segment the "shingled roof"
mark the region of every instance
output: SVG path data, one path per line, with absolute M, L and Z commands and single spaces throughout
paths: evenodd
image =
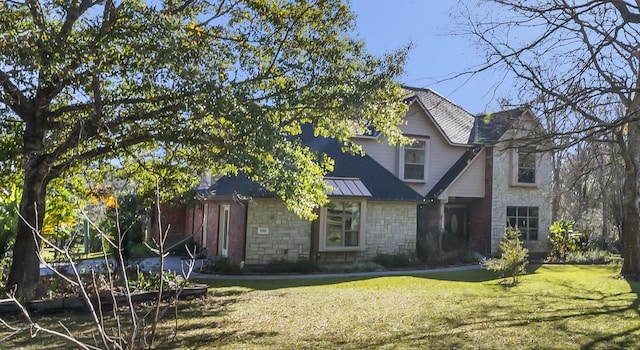
M 311 126 L 305 126 L 302 133 L 299 137 L 304 144 L 314 151 L 323 153 L 334 159 L 334 171 L 328 174 L 326 178 L 329 184 L 339 186 L 331 191 L 328 195 L 365 197 L 377 200 L 404 201 L 421 201 L 423 197 L 368 155 L 362 156 L 343 152 L 341 144 L 337 140 L 333 139 L 314 136 Z M 275 197 L 275 195 L 256 183 L 248 179 L 246 175 L 239 175 L 230 177 L 222 177 L 206 190 L 200 191 L 203 196 L 228 197 L 243 196 L 257 198 Z M 355 186 L 356 190 L 347 190 L 340 185 Z
M 475 117 L 464 109 L 438 94 L 432 90 L 426 88 L 404 87 L 410 96 L 405 100 L 409 103 L 417 101 L 421 104 L 448 141 L 453 144 L 467 144 L 473 131 Z
M 519 120 L 521 117 L 528 109 L 524 107 L 492 113 L 484 113 L 475 116 L 474 128 L 469 143 L 480 144 L 493 144 L 499 141 L 506 131 L 512 127 L 515 121 Z

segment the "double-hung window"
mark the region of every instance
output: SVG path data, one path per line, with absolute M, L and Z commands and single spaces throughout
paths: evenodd
M 363 219 L 364 217 L 364 202 L 357 200 L 332 200 L 323 208 L 320 216 L 321 234 L 320 236 L 321 250 L 326 251 L 336 250 L 340 251 L 353 250 L 359 250 L 363 247 L 364 233 Z
M 507 224 L 511 227 L 516 228 L 520 231 L 522 240 L 538 240 L 539 220 L 539 211 L 538 207 L 512 206 L 507 206 Z
M 517 155 L 515 177 L 515 184 L 536 184 L 536 155 L 535 148 L 531 147 L 522 147 L 517 150 Z
M 412 144 L 402 147 L 400 158 L 400 167 L 401 177 L 404 181 L 415 182 L 422 182 L 426 181 L 426 172 L 428 149 L 428 140 L 424 139 L 417 139 Z

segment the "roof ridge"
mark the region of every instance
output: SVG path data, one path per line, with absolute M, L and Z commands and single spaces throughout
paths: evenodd
M 488 114 L 507 113 L 517 111 L 525 111 L 530 109 L 525 105 L 521 105 L 523 106 L 520 106 L 508 109 L 505 109 L 493 112 L 484 112 L 478 113 L 473 116 L 477 117 L 482 117 Z
M 471 116 L 474 116 L 474 114 L 466 110 L 465 108 L 454 102 L 450 99 L 444 96 L 440 93 L 430 88 L 424 87 L 412 87 L 407 85 L 403 85 L 402 87 L 408 90 L 418 92 L 418 91 L 423 92 L 430 92 L 439 97 L 443 100 L 460 109 L 465 112 Z

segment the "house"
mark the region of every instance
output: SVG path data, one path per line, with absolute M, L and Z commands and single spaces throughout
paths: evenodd
M 440 232 L 473 250 L 486 254 L 496 254 L 507 224 L 521 229 L 525 244 L 532 253 L 544 253 L 548 248 L 548 228 L 551 224 L 551 154 L 529 140 L 528 135 L 541 125 L 528 109 L 517 109 L 490 114 L 473 115 L 429 89 L 406 88 L 409 93 L 406 102 L 409 108 L 401 130 L 415 142 L 406 146 L 389 146 L 376 131 L 355 137 L 353 141 L 361 145 L 366 154 L 362 156 L 343 153 L 341 146 L 336 140 L 313 136 L 313 132 L 308 128 L 300 135 L 302 142 L 314 151 L 325 153 L 335 160 L 334 171 L 324 179 L 332 188 L 327 205 L 318 209 L 318 219 L 312 222 L 301 219 L 288 211 L 280 200 L 260 186 L 243 176 L 225 177 L 199 189 L 200 200 L 190 207 L 165 210 L 162 220 L 171 224 L 173 239 L 191 236 L 207 250 L 208 254 L 228 257 L 232 261 L 252 265 L 265 264 L 276 258 L 291 260 L 306 258 L 319 262 L 348 262 L 360 259 L 373 259 L 376 255 L 406 252 L 416 253 L 416 246 L 427 233 Z

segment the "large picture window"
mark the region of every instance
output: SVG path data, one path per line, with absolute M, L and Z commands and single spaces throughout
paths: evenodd
M 427 155 L 428 145 L 427 140 L 416 140 L 410 145 L 404 146 L 402 149 L 400 169 L 402 173 L 401 176 L 405 181 L 426 181 L 426 173 Z
M 528 147 L 518 149 L 517 155 L 517 167 L 516 182 L 519 184 L 536 184 L 536 156 L 535 149 Z
M 507 222 L 508 226 L 519 229 L 521 234 L 521 238 L 525 240 L 538 240 L 539 220 L 539 212 L 538 207 L 510 206 L 507 209 Z
M 363 226 L 362 219 L 364 216 L 363 202 L 355 200 L 348 200 L 344 201 L 332 201 L 327 204 L 323 210 L 321 217 L 321 247 L 325 250 L 359 250 L 363 245 Z

